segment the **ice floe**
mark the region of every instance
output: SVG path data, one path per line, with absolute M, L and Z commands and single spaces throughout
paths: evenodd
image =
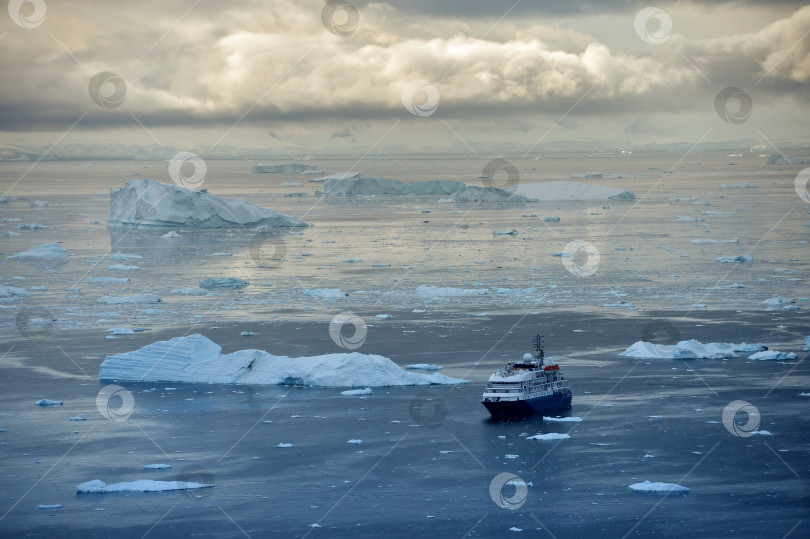
M 756 360 L 795 360 L 799 357 L 796 354 L 791 352 L 789 353 L 780 352 L 775 350 L 768 350 L 755 353 L 749 356 L 749 359 Z
M 142 303 L 157 303 L 162 302 L 161 298 L 155 295 L 149 294 L 135 294 L 128 296 L 104 296 L 98 299 L 98 303 L 117 304 Z
M 637 491 L 650 492 L 681 493 L 685 494 L 690 492 L 690 489 L 686 487 L 672 483 L 656 482 L 651 482 L 647 480 L 641 483 L 635 483 L 628 486 L 631 490 Z
M 341 395 L 354 396 L 364 396 L 373 394 L 372 389 L 368 387 L 364 389 L 355 389 L 343 391 L 342 390 Z
M 545 434 L 539 434 L 525 438 L 528 440 L 556 440 L 569 439 L 571 435 L 563 433 L 549 433 Z
M 220 346 L 202 335 L 195 334 L 153 343 L 135 351 L 109 356 L 100 367 L 99 380 L 206 383 L 239 384 L 279 384 L 327 387 L 376 387 L 389 386 L 450 385 L 470 383 L 464 380 L 449 377 L 438 373 L 428 374 L 408 372 L 384 356 L 356 353 L 340 353 L 294 358 L 273 355 L 260 350 L 243 350 L 223 355 Z
M 70 257 L 70 253 L 57 243 L 47 243 L 28 250 L 17 253 L 7 258 L 26 259 L 50 260 L 59 259 L 66 259 Z
M 77 493 L 101 493 L 124 492 L 156 492 L 208 488 L 212 488 L 214 484 L 206 484 L 193 482 L 177 481 L 160 481 L 143 479 L 130 482 L 123 482 L 111 484 L 107 484 L 100 480 L 96 479 L 78 485 L 76 489 Z

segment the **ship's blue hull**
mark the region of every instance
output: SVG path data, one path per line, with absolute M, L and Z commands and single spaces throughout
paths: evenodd
M 532 399 L 517 401 L 483 401 L 482 403 L 490 413 L 493 419 L 499 420 L 510 419 L 519 419 L 531 416 L 537 414 L 545 414 L 563 411 L 571 407 L 572 395 L 570 392 L 566 392 Z

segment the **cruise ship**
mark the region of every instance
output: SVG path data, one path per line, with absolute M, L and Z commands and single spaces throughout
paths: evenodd
M 520 419 L 536 414 L 558 413 L 571 407 L 572 395 L 568 382 L 556 363 L 544 354 L 542 336 L 538 335 L 533 340 L 536 355 L 526 353 L 521 362 L 509 362 L 490 376 L 482 398 L 482 403 L 490 413 L 493 419 Z

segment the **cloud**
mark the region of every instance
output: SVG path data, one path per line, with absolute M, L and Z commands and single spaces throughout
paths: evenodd
M 188 127 L 227 130 L 235 126 L 280 125 L 270 136 L 291 126 L 321 125 L 329 139 L 356 138 L 348 128 L 334 132 L 334 122 L 387 121 L 419 122 L 401 104 L 401 91 L 410 80 L 421 79 L 434 83 L 442 98 L 432 120 L 494 121 L 505 130 L 525 133 L 532 129 L 527 117 L 568 115 L 615 116 L 627 134 L 641 131 L 650 116 L 710 109 L 715 93 L 726 84 L 748 89 L 758 104 L 783 100 L 795 107 L 806 106 L 810 79 L 810 7 L 802 7 L 789 16 L 754 32 L 692 41 L 676 33 L 664 44 L 652 46 L 639 42 L 627 52 L 575 29 L 543 25 L 548 14 L 626 13 L 630 29 L 635 8 L 619 1 L 606 7 L 592 2 L 522 2 L 502 23 L 481 38 L 500 16 L 498 4 L 474 0 L 439 2 L 356 2 L 362 17 L 358 30 L 350 36 L 337 36 L 325 30 L 319 17 L 323 2 L 285 0 L 258 5 L 250 1 L 200 5 L 190 9 L 182 2 L 146 2 L 125 10 L 94 2 L 72 2 L 70 8 L 49 5 L 47 23 L 35 30 L 11 28 L 2 43 L 0 113 L 5 131 L 65 130 L 82 117 L 75 130 L 136 129 L 135 119 L 151 129 Z M 126 97 L 119 108 L 100 108 L 88 95 L 88 81 L 100 71 L 114 72 L 126 82 Z M 723 4 L 717 1 L 688 4 L 697 10 Z

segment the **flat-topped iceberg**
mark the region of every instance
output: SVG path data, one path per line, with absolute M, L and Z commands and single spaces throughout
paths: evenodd
M 751 353 L 769 349 L 764 344 L 752 344 L 742 343 L 738 344 L 724 343 L 710 343 L 704 344 L 694 339 L 679 342 L 675 345 L 662 345 L 644 341 L 639 341 L 635 343 L 619 355 L 623 357 L 642 359 L 728 359 L 737 357 L 737 353 Z
M 436 373 L 430 375 L 405 371 L 391 360 L 383 356 L 357 353 L 340 353 L 294 358 L 273 355 L 264 351 L 252 349 L 223 354 L 219 345 L 200 334 L 194 334 L 153 343 L 135 351 L 108 356 L 100 367 L 99 379 L 120 382 L 177 382 L 257 385 L 276 384 L 328 387 L 374 387 L 397 386 L 448 385 L 464 384 L 470 382 Z
M 223 228 L 238 227 L 304 227 L 309 225 L 299 219 L 236 199 L 225 198 L 210 194 L 205 190 L 194 190 L 149 179 L 137 179 L 127 182 L 122 189 L 110 189 L 110 212 L 107 225 L 119 226 L 152 227 Z

